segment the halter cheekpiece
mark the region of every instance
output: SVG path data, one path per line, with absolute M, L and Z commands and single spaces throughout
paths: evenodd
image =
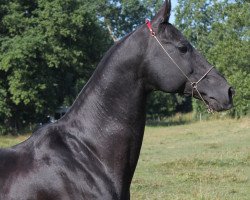
M 213 65 L 198 81 L 194 82 L 190 80 L 190 79 L 184 72 L 181 68 L 170 55 L 164 47 L 157 37 L 155 32 L 153 31 L 151 23 L 149 19 L 146 19 L 146 24 L 151 34 L 151 36 L 155 38 L 157 42 L 163 50 L 165 53 L 171 60 L 175 65 L 187 79 L 189 81 L 192 88 L 192 97 L 194 97 L 194 91 L 196 91 L 201 99 L 203 101 L 207 108 L 207 110 L 209 113 L 213 113 L 214 112 L 212 108 L 209 105 L 204 99 L 198 89 L 198 83 L 202 81 L 206 76 L 214 67 Z

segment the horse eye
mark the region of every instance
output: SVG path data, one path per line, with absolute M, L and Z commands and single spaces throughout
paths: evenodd
M 179 46 L 178 48 L 181 53 L 186 53 L 188 51 L 188 47 L 183 45 L 184 46 Z

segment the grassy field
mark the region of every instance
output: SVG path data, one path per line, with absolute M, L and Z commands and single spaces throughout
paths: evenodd
M 242 120 L 220 120 L 204 122 L 199 122 L 183 125 L 167 127 L 147 127 L 140 158 L 134 178 L 131 190 L 132 199 L 137 200 L 211 200 L 250 200 L 250 119 Z
M 245 118 L 241 120 L 216 120 L 192 123 L 183 125 L 173 126 L 148 126 L 146 130 L 141 154 L 131 188 L 131 199 L 134 200 L 227 200 L 250 200 L 250 119 Z M 0 137 L 0 147 L 6 147 L 18 143 L 28 136 L 9 137 Z

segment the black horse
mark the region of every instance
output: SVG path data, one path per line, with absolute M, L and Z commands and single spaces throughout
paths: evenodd
M 154 90 L 160 90 L 166 92 L 188 94 L 203 100 L 214 110 L 219 111 L 228 109 L 232 107 L 232 96 L 233 90 L 226 81 L 191 45 L 175 27 L 168 22 L 171 4 L 168 0 L 152 21 L 152 30 L 149 22 L 128 35 L 112 47 L 106 54 L 98 66 L 92 77 L 83 89 L 70 109 L 63 118 L 56 123 L 48 125 L 38 130 L 26 141 L 12 148 L 0 150 L 0 200 L 7 200 L 111 200 L 130 199 L 130 185 L 138 160 L 142 142 L 145 124 L 145 105 L 148 94 Z

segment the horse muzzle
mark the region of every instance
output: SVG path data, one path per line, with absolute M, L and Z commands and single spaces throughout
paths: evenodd
M 223 111 L 231 109 L 233 106 L 233 96 L 235 95 L 235 91 L 233 87 L 228 87 L 226 94 L 224 91 L 224 95 L 221 93 L 217 95 L 213 95 L 206 97 L 205 98 L 206 101 L 212 109 L 219 112 L 219 111 Z

